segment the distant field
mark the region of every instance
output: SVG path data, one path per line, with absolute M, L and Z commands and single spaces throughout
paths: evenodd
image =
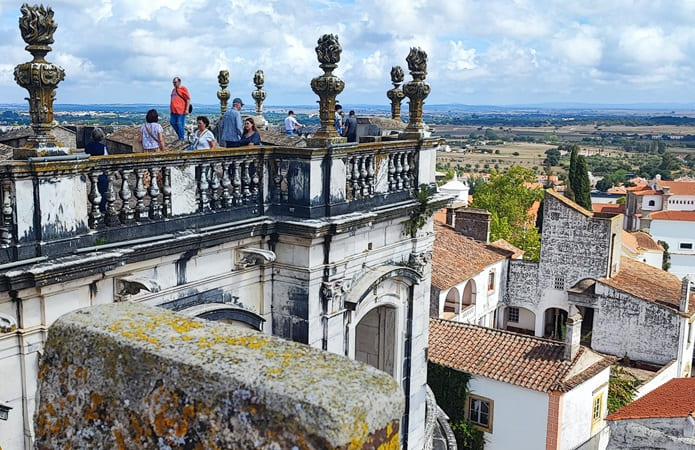
M 487 149 L 492 150 L 492 153 L 461 153 L 457 152 L 443 153 L 439 153 L 437 157 L 438 162 L 443 163 L 451 162 L 454 165 L 459 165 L 464 166 L 468 164 L 474 165 L 479 164 L 481 171 L 487 163 L 491 169 L 497 164 L 502 168 L 516 164 L 528 167 L 541 166 L 545 157 L 545 151 L 551 148 L 555 148 L 556 145 L 516 142 L 501 145 L 487 146 L 480 147 L 480 149 Z M 500 154 L 495 154 L 495 150 L 499 150 Z M 518 156 L 513 154 L 518 152 Z

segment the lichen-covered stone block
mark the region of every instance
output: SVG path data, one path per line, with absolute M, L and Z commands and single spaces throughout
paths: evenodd
M 218 323 L 209 322 L 134 303 L 122 303 L 82 309 L 61 317 L 51 326 L 39 372 L 39 407 L 35 417 L 37 449 L 70 448 L 304 449 L 399 449 L 399 421 L 404 411 L 404 396 L 396 381 L 388 375 L 364 364 L 303 345 Z

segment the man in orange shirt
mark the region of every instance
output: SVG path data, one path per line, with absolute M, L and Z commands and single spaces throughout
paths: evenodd
M 174 86 L 171 93 L 170 108 L 170 122 L 177 134 L 180 140 L 185 140 L 185 126 L 186 116 L 189 112 L 190 102 L 190 94 L 186 87 L 181 85 L 181 81 L 179 77 L 174 77 L 173 82 Z

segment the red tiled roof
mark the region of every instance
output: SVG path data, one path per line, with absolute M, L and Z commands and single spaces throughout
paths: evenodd
M 607 190 L 607 193 L 610 194 L 624 194 L 627 192 L 625 187 L 623 186 L 616 186 Z
M 695 195 L 695 181 L 664 181 L 662 180 L 657 183 L 661 189 L 668 186 L 670 194 L 681 195 Z
M 650 250 L 663 251 L 663 247 L 659 244 L 647 233 L 640 231 L 634 232 L 623 232 L 622 239 L 623 244 L 630 248 L 634 253 L 638 253 L 642 250 Z
M 433 251 L 432 270 L 432 284 L 440 289 L 447 289 L 478 274 L 486 267 L 507 257 L 509 253 L 505 250 L 497 249 L 460 234 L 449 226 L 435 223 L 435 239 Z
M 691 221 L 695 222 L 695 211 L 681 211 L 667 210 L 665 211 L 657 211 L 650 213 L 650 218 L 653 220 L 663 220 L 686 221 Z
M 610 365 L 614 359 L 599 355 L 586 348 L 582 347 L 573 361 L 563 359 L 565 343 L 563 343 L 502 330 L 431 318 L 429 332 L 429 361 L 461 371 L 542 392 L 556 391 L 567 391 L 593 376 Z M 590 358 L 593 363 L 589 362 L 584 370 L 572 370 L 577 362 L 584 358 Z
M 681 295 L 681 282 L 675 275 L 627 257 L 621 257 L 619 273 L 608 279 L 602 278 L 599 281 L 636 297 L 666 306 L 672 309 L 679 310 Z M 695 311 L 695 296 L 691 295 L 689 303 L 689 312 Z
M 592 208 L 594 212 L 605 213 L 613 213 L 617 214 L 619 213 L 623 214 L 625 211 L 625 204 L 607 203 L 592 203 Z
M 522 257 L 525 253 L 525 251 L 518 248 L 504 239 L 499 239 L 490 243 L 489 246 L 490 246 L 511 252 L 512 254 L 512 258 L 518 258 Z
M 695 412 L 695 378 L 676 378 L 671 380 L 621 409 L 609 415 L 606 419 L 610 421 L 630 419 L 657 418 L 671 418 L 686 417 Z

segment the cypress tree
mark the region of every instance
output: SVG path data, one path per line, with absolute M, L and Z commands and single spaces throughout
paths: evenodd
M 575 202 L 586 209 L 592 212 L 591 190 L 586 160 L 584 156 L 579 155 L 577 158 L 575 173 L 576 184 L 573 188 L 575 196 Z
M 576 176 L 576 171 L 578 152 L 578 146 L 574 145 L 571 150 L 569 170 L 568 177 L 568 185 L 567 187 L 566 196 L 572 200 L 575 200 L 576 194 L 575 190 L 577 185 Z

